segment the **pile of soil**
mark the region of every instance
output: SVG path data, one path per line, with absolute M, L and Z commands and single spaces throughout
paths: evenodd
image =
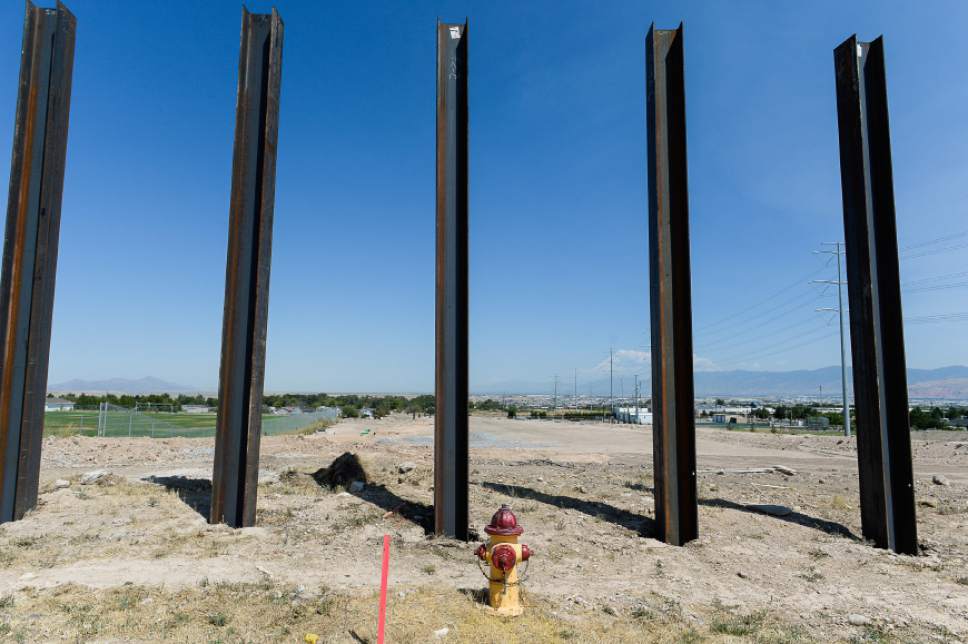
M 351 483 L 358 481 L 364 484 L 368 482 L 367 475 L 357 455 L 349 452 L 344 452 L 331 463 L 328 467 L 317 470 L 312 475 L 318 484 L 333 489 L 340 487 L 348 488 Z

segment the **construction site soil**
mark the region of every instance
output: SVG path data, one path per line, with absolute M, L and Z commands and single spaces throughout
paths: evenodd
M 968 641 L 968 433 L 919 431 L 912 436 L 921 555 L 907 557 L 872 547 L 861 536 L 855 442 L 832 436 L 754 433 L 707 428 L 698 429 L 699 539 L 680 549 L 654 539 L 650 427 L 471 417 L 470 516 L 475 539 L 502 502 L 511 505 L 525 531 L 522 539 L 534 552 L 524 584 L 525 615 L 515 618 L 497 618 L 486 611 L 485 581 L 473 555 L 476 544 L 432 537 L 433 419 L 397 416 L 381 420 L 345 420 L 319 434 L 263 438 L 256 528 L 233 529 L 208 523 L 213 439 L 46 438 L 44 445 L 40 502 L 23 520 L 0 526 L 0 637 L 15 641 L 197 641 L 301 642 L 312 633 L 322 642 L 375 642 L 383 536 L 392 536 L 387 642 L 876 641 Z M 355 455 L 364 469 L 365 485 L 326 479 L 327 467 L 345 452 Z

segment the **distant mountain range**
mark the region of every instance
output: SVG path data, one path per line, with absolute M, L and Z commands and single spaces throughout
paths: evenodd
M 48 391 L 56 393 L 78 393 L 101 394 L 105 393 L 122 394 L 144 394 L 167 393 L 175 394 L 184 393 L 195 393 L 201 390 L 197 388 L 181 385 L 152 377 L 146 377 L 138 379 L 112 378 L 103 380 L 91 380 L 75 379 L 60 383 L 48 385 Z
M 813 370 L 775 371 L 703 371 L 694 373 L 696 397 L 726 396 L 737 397 L 781 397 L 818 396 L 822 385 L 824 397 L 839 398 L 841 389 L 840 369 L 837 365 Z M 55 393 L 113 393 L 117 394 L 184 393 L 211 393 L 214 389 L 203 389 L 178 384 L 152 377 L 137 379 L 114 378 L 102 380 L 90 380 L 76 379 L 49 385 L 48 390 Z M 968 400 L 968 366 L 949 366 L 935 369 L 908 369 L 909 397 L 917 399 L 945 399 Z M 474 388 L 471 393 L 478 394 L 550 393 L 550 385 L 521 382 L 509 382 L 503 384 Z M 594 395 L 608 394 L 609 382 L 606 376 L 591 382 L 580 382 L 579 395 L 588 395 L 590 383 Z M 643 374 L 641 389 L 643 397 L 649 396 L 651 388 L 649 374 Z M 570 383 L 563 381 L 559 387 L 559 396 L 571 396 Z M 632 394 L 632 378 L 626 375 L 624 384 L 626 396 Z M 620 395 L 620 378 L 616 375 L 614 393 Z M 848 388 L 852 395 L 852 373 L 848 370 Z
M 696 397 L 779 397 L 818 396 L 822 385 L 823 397 L 839 398 L 841 393 L 841 371 L 839 365 L 810 370 L 776 371 L 701 371 L 694 374 Z M 968 400 L 968 366 L 949 366 L 935 369 L 908 369 L 909 396 L 913 399 L 932 398 Z M 551 393 L 551 384 L 522 383 L 504 383 L 481 388 L 474 392 L 484 394 L 531 393 Z M 609 392 L 609 380 L 606 375 L 591 382 L 579 380 L 579 396 L 586 396 L 590 390 L 599 397 Z M 645 398 L 651 394 L 650 373 L 641 374 L 640 390 Z M 571 382 L 566 379 L 559 382 L 559 395 L 568 398 L 572 395 Z M 632 376 L 625 375 L 622 385 L 626 396 L 632 396 Z M 614 395 L 620 394 L 620 377 L 616 375 L 614 381 Z M 853 395 L 852 372 L 848 368 L 848 392 Z
M 695 377 L 696 394 L 702 396 L 722 395 L 739 396 L 806 396 L 819 395 L 821 385 L 825 396 L 839 397 L 841 390 L 841 370 L 837 365 L 813 370 L 801 370 L 778 372 L 740 371 L 696 372 Z M 936 369 L 908 369 L 908 380 L 909 398 L 922 398 L 968 399 L 968 366 L 950 366 Z M 848 392 L 853 395 L 852 371 L 848 368 Z

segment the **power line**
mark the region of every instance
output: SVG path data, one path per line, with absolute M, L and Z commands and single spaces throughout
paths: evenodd
M 968 271 L 964 271 L 960 272 L 950 273 L 940 275 L 912 280 L 902 283 L 902 287 L 910 287 L 932 282 L 940 281 L 946 279 L 953 279 L 957 278 L 968 277 Z
M 824 268 L 822 268 L 812 271 L 797 279 L 793 282 L 759 301 L 752 304 L 748 304 L 743 308 L 725 316 L 714 322 L 696 328 L 696 332 L 704 331 L 720 325 L 725 322 L 748 314 L 752 310 L 757 308 L 789 292 L 790 289 L 803 284 L 808 280 L 821 272 Z
M 723 340 L 719 342 L 708 344 L 703 344 L 697 343 L 697 347 L 707 351 L 712 348 L 727 346 L 730 348 L 746 345 L 764 340 L 797 328 L 816 323 L 815 318 L 806 318 L 793 324 L 780 327 L 768 333 L 762 334 L 737 342 L 733 342 L 729 340 Z
M 954 312 L 952 313 L 904 317 L 905 323 L 920 324 L 951 322 L 957 322 L 968 321 L 968 312 Z
M 766 326 L 772 322 L 785 317 L 796 310 L 801 310 L 805 304 L 811 304 L 823 298 L 824 294 L 818 295 L 809 291 L 805 291 L 784 302 L 783 308 L 774 309 L 771 316 L 764 319 L 757 319 L 755 325 L 746 320 L 746 326 L 740 331 L 730 334 L 728 328 L 725 333 L 721 330 L 703 339 L 697 340 L 697 346 L 708 347 L 715 346 L 750 333 L 758 333 Z
M 968 231 L 962 231 L 960 232 L 954 233 L 942 236 L 931 240 L 907 245 L 900 249 L 903 254 L 904 253 L 936 244 L 968 236 Z
M 753 359 L 757 360 L 782 354 L 806 346 L 814 344 L 832 337 L 836 336 L 838 332 L 835 331 L 826 335 L 807 340 L 801 343 L 788 346 L 780 350 L 764 354 L 751 354 L 746 357 L 747 361 Z
M 798 345 L 789 345 L 792 340 L 807 338 L 819 332 L 825 332 L 830 328 L 825 325 L 807 332 L 795 334 L 793 336 L 784 338 L 780 341 L 771 343 L 764 346 L 755 351 L 747 353 L 742 352 L 735 354 L 729 354 L 724 358 L 719 358 L 722 360 L 731 361 L 752 356 L 757 356 L 763 351 L 788 345 L 791 347 Z M 823 337 L 829 337 L 829 333 L 828 335 Z

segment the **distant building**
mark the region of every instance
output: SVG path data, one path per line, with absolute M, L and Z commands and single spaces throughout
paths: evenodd
M 968 428 L 968 417 L 951 418 L 948 424 L 952 427 L 964 428 Z
M 320 406 L 315 409 L 315 413 L 323 418 L 328 419 L 335 419 L 341 414 L 341 410 L 337 407 Z
M 199 414 L 210 413 L 211 408 L 206 405 L 188 404 L 186 405 L 182 405 L 181 408 L 183 413 L 194 414 Z
M 712 422 L 716 424 L 726 424 L 726 415 L 722 413 L 714 413 L 712 416 Z
M 53 397 L 49 397 L 45 399 L 45 412 L 54 411 L 73 411 L 75 407 L 75 403 L 65 399 Z
M 615 410 L 615 417 L 620 423 L 641 424 L 652 424 L 652 413 L 647 407 L 640 407 L 637 409 L 634 407 L 617 407 Z

